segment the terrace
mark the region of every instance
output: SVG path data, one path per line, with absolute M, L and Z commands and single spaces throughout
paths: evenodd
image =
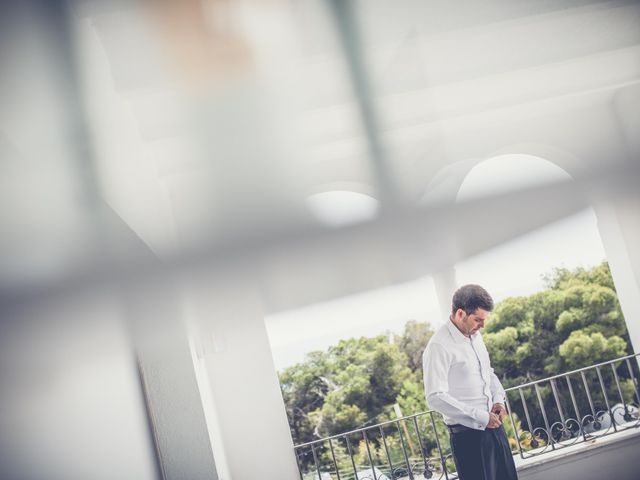
M 573 462 L 580 462 L 578 471 L 603 472 L 608 478 L 635 479 L 635 472 L 628 462 L 629 456 L 640 444 L 640 399 L 638 358 L 635 354 L 506 389 L 509 416 L 504 425 L 515 457 L 521 479 L 566 478 L 584 478 L 584 473 L 571 473 Z M 449 433 L 440 416 L 436 411 L 426 411 L 295 446 L 301 480 L 395 480 L 458 479 L 449 444 Z

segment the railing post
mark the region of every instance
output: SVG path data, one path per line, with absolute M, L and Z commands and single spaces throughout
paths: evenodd
M 373 480 L 378 480 L 377 474 L 375 473 L 374 464 L 369 445 L 368 438 L 366 432 L 366 430 L 363 430 L 362 433 L 366 448 L 370 464 L 371 470 L 373 474 Z
M 601 371 L 599 366 L 596 366 L 596 370 L 599 381 L 601 387 L 607 410 L 609 412 L 611 425 L 613 426 L 614 431 L 618 432 L 617 431 L 616 423 L 613 414 L 608 397 L 602 376 Z
M 312 451 L 315 467 L 316 465 L 316 470 L 318 475 L 318 479 L 322 480 L 321 479 L 322 477 L 319 464 L 318 462 L 317 455 L 315 449 L 315 444 L 312 444 Z
M 630 376 L 631 376 L 634 386 L 635 396 L 636 394 L 636 399 L 638 403 L 638 408 L 640 408 L 640 390 L 638 385 L 638 381 L 634 371 L 633 370 L 632 365 L 628 358 L 627 357 L 626 361 Z
M 353 452 L 349 438 L 346 434 L 345 437 L 349 454 L 354 474 L 354 475 L 357 480 L 357 469 L 354 460 L 353 456 Z
M 533 386 L 540 406 L 544 421 L 545 425 L 545 429 L 547 433 L 548 440 L 551 446 L 552 450 L 555 450 L 555 446 L 553 437 L 551 433 L 545 407 L 541 397 L 540 390 L 537 383 Z
M 564 413 L 559 397 L 557 389 L 556 380 L 552 379 L 550 383 L 555 402 L 557 407 L 560 418 L 561 424 L 560 435 L 561 441 L 565 437 L 567 433 L 566 426 L 566 421 Z M 554 432 L 550 432 L 551 436 Z
M 588 385 L 584 371 L 580 372 L 580 373 L 583 383 L 591 411 L 592 416 L 594 420 L 594 422 L 597 422 L 596 414 L 595 409 L 591 395 L 589 386 Z
M 443 454 L 434 418 L 433 417 L 433 411 L 429 412 L 431 422 L 434 432 L 437 446 L 441 461 L 446 480 L 448 480 L 448 472 L 446 464 L 446 460 Z
M 385 451 L 389 466 L 389 471 L 391 472 L 392 478 L 393 476 L 393 464 L 390 455 L 386 439 L 386 434 L 385 436 L 384 430 L 382 426 L 379 427 Z M 394 480 L 393 478 L 391 479 Z
M 415 414 L 413 417 L 413 421 L 416 432 L 416 433 L 420 448 L 420 450 L 424 463 L 425 473 L 429 471 L 430 471 L 427 458 L 426 457 L 424 453 L 424 451 L 421 434 L 418 425 L 417 421 L 417 417 Z
M 578 407 L 577 403 L 569 375 L 567 374 L 566 379 L 569 390 L 570 395 L 576 416 L 576 420 L 577 422 L 584 441 L 586 441 L 586 434 L 583 427 L 582 422 L 582 417 Z
M 528 407 L 525 400 L 522 387 L 518 389 L 525 413 L 525 415 L 532 440 L 531 439 L 531 444 L 533 448 L 537 448 L 538 444 L 537 440 L 535 439 L 534 432 L 535 429 L 531 421 L 529 412 Z
M 303 480 L 303 475 L 302 470 L 303 470 L 302 466 L 300 462 L 298 453 L 296 451 L 296 462 L 298 466 L 299 472 L 300 480 Z
M 624 411 L 623 420 L 625 422 L 629 421 L 629 410 L 626 401 L 624 397 L 616 370 L 612 362 L 611 366 L 615 381 L 620 398 L 623 405 Z
M 513 417 L 513 413 L 511 408 L 509 402 L 507 394 L 505 394 L 505 398 L 506 406 L 513 429 L 515 439 L 517 444 L 520 457 L 524 459 L 524 456 L 521 444 L 519 438 L 517 427 Z
M 333 446 L 331 437 L 330 439 L 329 437 L 329 444 L 332 457 L 333 461 L 336 471 L 337 480 L 341 480 L 339 471 L 339 467 L 337 463 Z
M 413 474 L 410 463 L 409 464 L 409 459 L 406 448 L 405 443 L 400 426 L 398 420 L 396 420 L 395 423 L 400 437 L 401 443 L 402 448 L 405 460 L 405 463 L 407 467 L 408 473 L 410 480 L 414 480 Z

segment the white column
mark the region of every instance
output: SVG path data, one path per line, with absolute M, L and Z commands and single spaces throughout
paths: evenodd
M 199 374 L 207 379 L 201 385 L 205 399 L 205 408 L 209 408 L 207 416 L 216 462 L 221 480 L 238 480 L 262 478 L 284 480 L 297 480 L 299 476 L 293 449 L 293 443 L 265 326 L 262 306 L 248 276 L 240 277 L 201 280 L 189 288 L 186 298 L 194 322 L 195 348 L 200 361 L 196 363 L 206 370 Z
M 196 479 L 201 480 L 219 480 L 199 388 L 177 293 L 169 282 L 150 282 L 151 285 L 133 287 L 123 292 L 126 310 L 134 335 L 138 360 L 151 424 L 163 479 L 168 480 Z
M 451 315 L 452 296 L 458 287 L 456 277 L 456 271 L 454 266 L 433 274 L 433 279 L 440 308 L 441 314 L 441 318 L 444 322 Z
M 596 203 L 594 207 L 598 220 L 599 229 L 618 295 L 633 347 L 635 352 L 640 352 L 640 197 L 635 195 L 631 197 L 619 198 Z

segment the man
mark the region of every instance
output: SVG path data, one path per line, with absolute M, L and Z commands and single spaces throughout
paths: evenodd
M 423 367 L 425 390 L 428 405 L 442 414 L 449 429 L 452 452 L 460 480 L 517 480 L 517 475 L 510 447 L 502 423 L 507 414 L 504 406 L 506 394 L 499 380 L 491 368 L 489 356 L 480 332 L 493 309 L 493 300 L 486 290 L 477 285 L 465 285 L 455 292 L 452 302 L 452 312 L 449 319 L 433 336 L 423 354 Z

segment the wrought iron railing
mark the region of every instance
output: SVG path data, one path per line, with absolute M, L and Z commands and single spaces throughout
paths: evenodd
M 526 458 L 540 455 L 586 441 L 640 426 L 640 398 L 638 361 L 635 354 L 507 389 L 508 420 L 503 421 L 514 454 Z M 301 480 L 390 480 L 457 479 L 449 441 L 449 433 L 439 413 L 427 411 L 395 419 L 295 446 Z
M 640 404 L 640 391 L 638 387 L 638 366 L 635 354 L 507 389 L 508 397 L 516 398 L 512 404 L 506 399 L 512 425 L 518 425 L 517 415 L 519 411 L 520 427 L 513 430 L 520 432 L 515 437 L 520 455 L 525 458 L 623 430 L 640 426 L 639 408 Z

